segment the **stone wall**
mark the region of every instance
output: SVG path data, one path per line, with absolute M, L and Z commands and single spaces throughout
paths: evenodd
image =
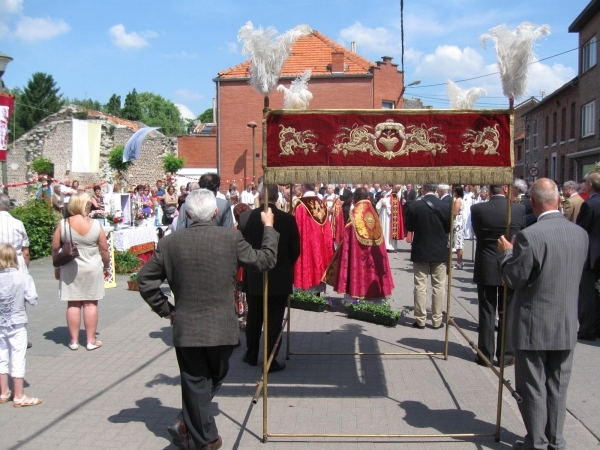
M 88 116 L 87 121 L 101 123 L 100 169 L 99 173 L 89 173 L 71 172 L 72 134 L 72 117 L 79 118 L 75 107 L 70 106 L 43 120 L 38 125 L 9 146 L 8 157 L 8 184 L 21 183 L 37 174 L 30 170 L 30 163 L 40 156 L 50 159 L 55 164 L 54 177 L 59 180 L 67 178 L 79 181 L 81 186 L 92 186 L 106 180 L 108 171 L 107 158 L 110 151 L 119 145 L 125 145 L 138 126 L 135 122 L 129 122 L 132 126 L 123 125 L 122 120 L 116 121 L 111 117 L 100 114 Z M 177 154 L 177 139 L 160 135 L 153 137 L 147 137 L 142 146 L 140 159 L 134 162 L 126 175 L 130 184 L 153 184 L 165 175 L 162 167 L 162 158 L 171 152 Z M 29 189 L 25 186 L 9 188 L 9 196 L 21 203 L 35 196 L 38 183 L 33 183 Z

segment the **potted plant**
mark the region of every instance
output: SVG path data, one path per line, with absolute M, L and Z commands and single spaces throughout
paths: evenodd
M 113 226 L 116 232 L 119 228 L 120 224 L 123 222 L 123 218 L 120 212 L 115 212 L 117 213 L 110 213 L 105 216 L 106 220 Z
M 121 191 L 124 189 L 124 184 L 129 183 L 125 175 L 132 163 L 131 161 L 123 161 L 124 145 L 119 145 L 110 152 L 108 156 L 107 163 L 110 169 L 116 172 L 115 177 L 115 189 L 118 185 Z
M 299 289 L 291 295 L 291 307 L 296 309 L 300 309 L 310 311 L 321 312 L 325 310 L 329 303 L 327 299 L 320 294 L 316 294 L 309 291 Z
M 139 291 L 139 286 L 137 280 L 137 272 L 135 272 L 130 275 L 130 279 L 127 281 L 128 285 L 128 289 L 131 291 Z
M 140 267 L 141 263 L 140 259 L 135 255 L 127 250 L 123 252 L 115 252 L 115 258 L 116 273 L 120 275 L 124 275 L 136 271 Z
M 391 327 L 396 327 L 400 317 L 405 314 L 405 310 L 401 312 L 392 310 L 390 305 L 387 303 L 376 304 L 365 301 L 353 300 L 352 302 L 346 303 L 348 317 L 368 322 Z
M 166 173 L 174 175 L 174 174 L 184 167 L 185 163 L 185 158 L 180 158 L 175 155 L 171 153 L 167 155 L 163 158 L 163 168 Z

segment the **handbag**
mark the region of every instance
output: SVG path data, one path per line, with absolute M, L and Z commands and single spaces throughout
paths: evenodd
M 72 240 L 72 235 L 70 223 L 67 221 L 70 219 L 66 219 L 66 223 L 69 223 L 69 242 L 64 242 L 61 236 L 61 241 L 62 245 L 58 249 L 53 252 L 53 267 L 59 267 L 65 265 L 74 259 L 79 256 L 79 252 L 76 246 Z M 66 229 L 65 231 L 65 238 L 66 236 Z

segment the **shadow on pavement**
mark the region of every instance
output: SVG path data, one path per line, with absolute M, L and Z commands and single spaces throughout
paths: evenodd
M 180 375 L 172 377 L 162 374 L 157 374 L 154 379 L 146 383 L 145 387 L 152 387 L 156 385 L 162 385 L 179 386 L 181 381 Z
M 169 346 L 173 346 L 172 331 L 172 327 L 170 326 L 165 326 L 159 331 L 154 331 L 149 333 L 149 337 L 153 339 L 157 339 L 160 338 L 165 344 Z
M 63 345 L 67 348 L 70 341 L 70 334 L 67 326 L 60 326 L 44 333 L 43 334 L 44 338 L 47 340 L 53 341 L 54 343 Z M 87 341 L 86 333 L 84 329 L 80 329 L 79 334 L 79 343 L 84 345 Z M 100 333 L 96 333 L 97 335 Z
M 477 419 L 474 412 L 457 409 L 431 409 L 426 405 L 417 401 L 402 401 L 397 405 L 405 411 L 404 421 L 409 425 L 416 428 L 436 429 L 439 433 L 464 433 L 493 434 L 495 431 L 495 424 Z M 508 442 L 514 442 L 521 437 L 503 428 L 500 437 L 505 441 L 498 444 L 505 448 L 512 448 L 512 444 L 508 444 Z M 477 443 L 473 442 L 478 448 L 482 448 Z M 486 439 L 494 439 L 492 436 Z
M 414 349 L 429 352 L 444 352 L 444 335 L 441 333 L 439 340 L 416 338 L 403 338 L 397 341 L 398 343 Z M 454 357 L 468 361 L 472 361 L 473 356 L 469 355 L 464 346 L 454 342 L 449 342 L 449 357 Z
M 120 423 L 143 422 L 146 428 L 158 437 L 162 437 L 170 441 L 169 435 L 162 419 L 171 417 L 175 419 L 181 410 L 177 408 L 163 406 L 158 398 L 147 397 L 136 401 L 137 408 L 131 408 L 123 409 L 118 413 L 109 417 L 108 420 L 112 423 Z

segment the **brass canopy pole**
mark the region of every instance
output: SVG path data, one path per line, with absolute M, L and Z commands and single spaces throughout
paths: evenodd
M 281 331 L 280 332 L 268 359 L 268 370 L 270 367 L 275 356 L 274 356 L 280 344 L 287 321 L 289 324 L 289 310 L 287 315 L 282 323 Z M 252 401 L 253 404 L 256 404 L 257 402 L 263 387 L 263 378 L 257 383 L 257 389 Z
M 501 352 L 499 364 L 500 368 L 499 380 L 497 413 L 495 438 L 496 442 L 500 442 L 501 420 L 502 403 L 503 389 L 503 385 L 502 381 L 504 377 L 505 361 L 506 326 L 507 320 L 508 287 L 505 285 L 503 289 L 503 310 L 501 328 Z M 510 190 L 507 194 L 507 213 L 506 238 L 509 242 L 511 240 L 510 231 L 511 233 L 512 212 L 510 194 Z
M 459 438 L 486 437 L 495 436 L 491 433 L 484 434 L 472 433 L 461 433 L 439 434 L 315 434 L 289 434 L 276 433 L 267 435 L 270 437 L 290 437 L 313 438 L 366 438 L 370 439 L 397 438 L 444 438 L 442 437 Z
M 291 295 L 288 295 L 287 300 L 287 308 L 288 312 L 287 317 L 287 330 L 286 351 L 286 360 L 289 360 L 290 352 L 290 343 L 291 327 L 290 323 L 291 315 Z
M 454 226 L 454 201 L 452 195 L 454 185 L 451 185 L 451 189 L 450 216 L 449 248 L 448 264 L 447 271 L 447 298 L 446 321 L 445 339 L 444 358 L 446 360 L 448 359 L 449 345 L 449 331 L 448 327 L 449 323 L 448 319 L 450 315 L 451 292 L 452 280 L 452 270 L 453 248 Z
M 268 362 L 268 270 L 263 273 L 263 378 L 264 382 L 263 407 L 263 442 L 267 442 L 268 402 L 268 371 L 269 367 Z M 266 143 L 265 134 L 265 118 L 269 110 L 269 99 L 267 95 L 264 98 L 263 121 L 263 144 L 262 148 L 263 156 L 263 163 L 265 160 Z M 268 193 L 266 180 L 263 176 L 263 197 L 264 211 L 267 212 L 269 207 L 268 202 Z

